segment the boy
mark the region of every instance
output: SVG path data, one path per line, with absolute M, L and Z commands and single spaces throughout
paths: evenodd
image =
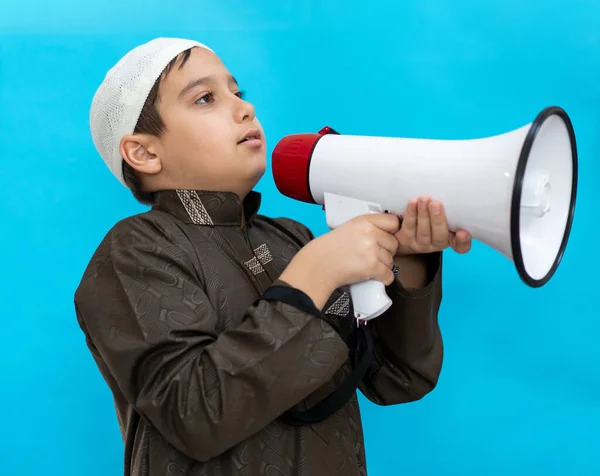
M 91 130 L 96 147 L 113 174 L 142 202 L 151 205 L 151 211 L 119 221 L 97 248 L 75 294 L 77 317 L 93 357 L 112 392 L 125 446 L 125 476 L 226 475 L 366 475 L 366 463 L 356 388 L 378 405 L 387 405 L 415 401 L 435 387 L 442 363 L 442 341 L 437 319 L 441 298 L 441 251 L 449 245 L 462 254 L 470 248 L 470 237 L 464 232 L 449 234 L 441 204 L 425 198 L 409 205 L 401 227 L 397 217 L 382 214 L 362 217 L 316 239 L 303 225 L 287 218 L 273 219 L 258 214 L 261 196 L 252 190 L 265 172 L 266 149 L 263 131 L 250 104 L 243 100 L 234 79 L 211 49 L 191 40 L 159 38 L 130 51 L 108 74 L 96 94 L 91 109 Z M 394 304 L 388 312 L 367 325 L 355 326 L 346 285 L 368 279 L 384 281 Z

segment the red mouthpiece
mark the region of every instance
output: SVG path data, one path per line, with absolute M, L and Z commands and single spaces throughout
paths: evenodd
M 325 127 L 319 133 L 297 134 L 287 136 L 280 140 L 273 150 L 272 157 L 272 171 L 275 183 L 280 193 L 290 198 L 309 203 L 315 203 L 310 190 L 309 174 L 310 164 L 313 152 L 317 143 L 322 136 L 329 133 L 337 133 L 329 127 Z

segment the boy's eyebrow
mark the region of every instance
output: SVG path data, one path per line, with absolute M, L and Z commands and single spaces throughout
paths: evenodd
M 178 97 L 180 98 L 196 87 L 204 85 L 215 82 L 215 76 L 207 76 L 190 81 L 181 91 Z M 233 85 L 238 86 L 237 80 L 231 75 L 229 75 L 228 80 L 230 86 Z

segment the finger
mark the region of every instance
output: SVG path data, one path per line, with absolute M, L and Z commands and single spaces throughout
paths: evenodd
M 458 230 L 451 241 L 451 246 L 454 251 L 460 254 L 464 254 L 470 251 L 472 244 L 472 239 L 469 233 L 463 230 Z
M 380 264 L 376 267 L 374 280 L 375 279 L 387 285 L 393 284 L 395 277 L 392 269 L 382 263 L 378 263 Z
M 399 244 L 397 238 L 392 234 L 386 232 L 382 230 L 378 230 L 375 236 L 378 245 L 385 250 L 391 254 L 395 255 L 398 249 Z
M 449 231 L 449 235 L 448 242 L 451 248 L 452 247 L 454 250 L 454 246 L 456 243 L 456 233 L 451 231 Z
M 399 217 L 393 214 L 389 213 L 376 213 L 374 214 L 367 215 L 369 222 L 376 227 L 390 234 L 396 233 L 400 228 L 400 222 Z
M 420 197 L 418 202 L 417 223 L 416 236 L 418 244 L 427 246 L 431 244 L 431 226 L 429 213 L 428 206 L 430 201 L 429 197 Z
M 417 225 L 417 213 L 418 215 L 417 206 L 417 199 L 411 199 L 407 205 L 405 213 L 402 222 L 402 232 L 408 236 L 414 237 L 416 233 Z
M 459 252 L 462 253 L 466 253 L 470 251 L 472 247 L 472 238 L 469 233 L 463 230 L 457 236 L 457 240 L 460 241 L 460 248 Z
M 450 238 L 449 233 L 447 219 L 443 205 L 438 201 L 432 201 L 429 205 L 430 218 L 431 224 L 431 242 L 436 248 L 441 249 L 448 247 Z
M 379 248 L 377 252 L 377 257 L 378 261 L 389 269 L 393 269 L 394 262 L 393 255 L 389 252 L 383 248 Z

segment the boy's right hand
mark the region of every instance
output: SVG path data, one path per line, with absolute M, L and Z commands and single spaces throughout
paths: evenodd
M 307 244 L 294 258 L 279 279 L 301 290 L 311 297 L 318 308 L 322 309 L 330 295 L 339 287 L 373 279 L 388 285 L 394 281 L 394 275 L 392 270 L 398 242 L 394 235 L 400 228 L 400 221 L 397 216 L 389 214 L 368 214 L 353 219 Z

